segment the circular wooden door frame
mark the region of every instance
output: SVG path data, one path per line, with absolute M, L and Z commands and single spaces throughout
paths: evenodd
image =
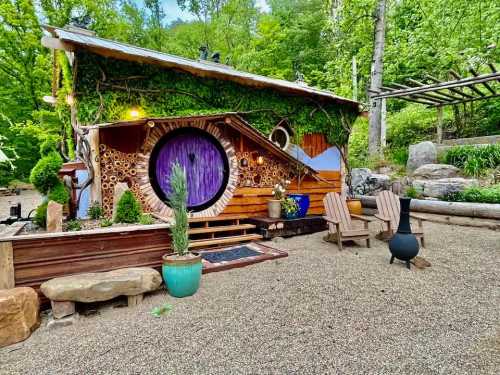
M 150 181 L 149 166 L 151 153 L 156 144 L 167 134 L 176 129 L 184 127 L 191 127 L 200 129 L 210 134 L 219 141 L 227 157 L 229 168 L 228 179 L 226 187 L 223 193 L 217 201 L 211 206 L 203 210 L 190 213 L 190 217 L 214 217 L 220 215 L 224 210 L 231 199 L 237 186 L 239 177 L 238 164 L 234 147 L 227 139 L 225 139 L 217 126 L 207 120 L 180 120 L 175 120 L 158 122 L 149 132 L 138 158 L 137 169 L 137 176 L 139 180 L 139 186 L 141 191 L 144 195 L 146 203 L 150 206 L 153 211 L 164 217 L 173 217 L 173 210 L 161 200 L 155 192 Z

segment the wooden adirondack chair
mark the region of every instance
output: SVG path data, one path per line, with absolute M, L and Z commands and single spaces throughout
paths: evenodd
M 380 233 L 381 239 L 387 239 L 393 236 L 398 229 L 400 217 L 400 206 L 399 197 L 389 191 L 381 191 L 376 197 L 376 202 L 378 213 L 374 216 L 383 222 L 384 230 Z M 414 214 L 410 213 L 410 217 L 417 219 L 418 223 L 417 227 L 412 226 L 412 232 L 416 237 L 420 239 L 422 247 L 425 247 L 423 226 L 422 222 L 424 219 Z
M 368 223 L 372 221 L 361 216 L 350 214 L 345 199 L 341 198 L 338 193 L 330 192 L 323 198 L 326 214 L 327 215 L 322 217 L 328 222 L 329 230 L 329 235 L 333 236 L 340 250 L 343 250 L 342 242 L 356 240 L 366 240 L 366 246 L 370 249 L 370 234 L 368 228 Z M 364 229 L 356 228 L 353 224 L 351 218 L 363 221 L 364 223 Z

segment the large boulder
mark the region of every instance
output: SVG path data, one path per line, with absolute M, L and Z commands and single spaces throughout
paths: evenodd
M 386 175 L 373 173 L 370 169 L 366 168 L 354 168 L 351 172 L 353 190 L 355 194 L 364 195 L 368 195 L 377 193 L 383 190 L 386 190 L 390 188 L 390 177 Z
M 46 297 L 53 301 L 64 301 L 87 302 L 105 301 L 120 296 L 133 296 L 158 289 L 162 281 L 162 278 L 159 272 L 151 268 L 143 267 L 136 268 L 125 268 L 107 272 L 82 274 L 56 278 L 43 283 L 41 286 L 41 290 Z
M 458 177 L 460 170 L 456 167 L 451 165 L 443 164 L 426 164 L 419 167 L 413 172 L 412 176 L 417 179 L 422 179 L 433 180 L 445 178 L 453 178 Z
M 444 179 L 432 180 L 413 180 L 413 187 L 422 193 L 425 197 L 429 197 L 440 198 L 449 194 L 454 193 L 461 192 L 466 188 L 474 186 L 478 186 L 478 181 L 474 179 L 454 178 L 442 178 Z
M 37 293 L 34 289 L 27 287 L 21 287 L 17 288 L 0 290 L 0 347 L 2 347 L 22 341 L 29 337 L 32 332 L 39 326 L 39 301 Z
M 407 171 L 411 172 L 415 170 L 419 167 L 426 164 L 432 164 L 436 163 L 437 159 L 437 151 L 436 147 L 433 143 L 429 141 L 425 141 L 420 143 L 409 146 L 409 155 L 407 163 Z

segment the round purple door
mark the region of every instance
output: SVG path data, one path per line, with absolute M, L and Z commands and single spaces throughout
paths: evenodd
M 228 177 L 228 162 L 227 157 L 220 143 L 211 135 L 197 128 L 180 128 L 169 133 L 159 141 L 152 152 L 150 166 L 150 173 L 153 188 L 163 201 L 167 201 L 170 190 L 170 178 L 172 165 L 177 161 L 186 171 L 188 194 L 188 209 L 194 211 L 202 210 L 212 205 L 224 192 Z

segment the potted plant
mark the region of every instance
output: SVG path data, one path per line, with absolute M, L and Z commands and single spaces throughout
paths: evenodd
M 184 297 L 192 295 L 198 290 L 200 282 L 202 270 L 202 261 L 200 256 L 190 253 L 188 247 L 189 242 L 188 237 L 187 187 L 186 176 L 184 169 L 176 162 L 172 168 L 171 181 L 170 179 L 171 191 L 168 197 L 170 205 L 174 212 L 174 218 L 175 222 L 171 229 L 172 244 L 175 254 L 173 255 L 163 255 L 163 261 L 162 272 L 165 283 L 170 294 L 175 297 Z
M 273 199 L 268 200 L 268 214 L 269 218 L 281 218 L 281 202 L 285 195 L 286 189 L 290 183 L 290 181 L 286 180 L 276 184 L 272 192 L 273 196 Z
M 298 209 L 296 216 L 300 218 L 305 217 L 309 208 L 310 204 L 310 199 L 309 194 L 300 193 L 301 189 L 301 183 L 304 178 L 308 173 L 309 171 L 305 165 L 301 162 L 300 157 L 299 148 L 300 147 L 296 146 L 296 153 L 295 174 L 297 178 L 297 187 L 298 193 L 293 194 L 289 194 L 288 197 L 292 199 L 297 203 Z M 298 138 L 295 139 L 296 145 L 300 144 Z
M 290 197 L 287 197 L 281 201 L 281 206 L 283 213 L 283 217 L 286 219 L 294 219 L 298 217 L 299 211 L 299 206 L 295 199 L 294 199 Z

